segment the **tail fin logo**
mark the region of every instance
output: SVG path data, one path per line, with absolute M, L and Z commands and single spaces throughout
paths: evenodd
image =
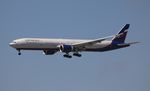
M 114 37 L 112 41 L 115 43 L 124 43 L 126 38 L 126 37 L 130 24 L 126 24 L 121 30 L 122 31 L 119 31 L 117 35 Z

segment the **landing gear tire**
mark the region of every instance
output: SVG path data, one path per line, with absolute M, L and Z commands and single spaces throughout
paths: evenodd
M 64 54 L 63 56 L 67 58 L 72 58 L 72 56 L 68 54 Z
M 19 55 L 21 55 L 20 51 L 18 54 Z
M 81 57 L 82 55 L 78 53 L 73 53 L 73 56 Z

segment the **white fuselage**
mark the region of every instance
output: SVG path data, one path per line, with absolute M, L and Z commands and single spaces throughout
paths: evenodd
M 87 40 L 71 39 L 54 39 L 38 38 L 23 38 L 15 40 L 9 44 L 11 45 L 11 46 L 16 49 L 31 49 L 35 50 L 38 49 L 44 50 L 42 49 L 54 49 L 58 48 L 59 45 L 71 45 L 84 42 L 90 41 L 91 40 Z M 86 49 L 92 49 L 103 48 L 111 44 L 112 41 L 106 40 L 104 41 L 103 41 L 99 43 L 99 42 L 91 46 L 86 46 Z
M 101 52 L 113 50 L 127 47 L 131 45 L 132 44 L 139 43 L 137 42 L 125 43 L 126 36 L 129 28 L 130 24 L 126 24 L 118 33 L 114 35 L 101 38 L 93 39 L 94 40 L 72 39 L 57 39 L 39 38 L 25 38 L 17 39 L 10 43 L 9 45 L 14 48 L 17 49 L 18 53 L 18 55 L 22 55 L 21 54 L 20 50 L 41 50 L 43 51 L 45 55 L 52 55 L 59 51 L 65 53 L 63 56 L 69 58 L 73 57 L 68 53 L 72 52 L 73 54 L 73 56 L 81 57 L 81 54 L 78 52 L 86 51 L 97 52 Z

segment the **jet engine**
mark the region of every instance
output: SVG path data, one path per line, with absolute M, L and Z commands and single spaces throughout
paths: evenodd
M 47 55 L 52 55 L 56 53 L 56 51 L 47 50 L 43 50 L 44 54 Z
M 70 52 L 74 50 L 74 47 L 70 45 L 60 45 L 59 48 L 61 52 L 66 52 L 66 53 Z

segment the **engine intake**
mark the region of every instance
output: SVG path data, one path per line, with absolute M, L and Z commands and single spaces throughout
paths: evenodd
M 60 45 L 59 49 L 60 47 L 60 51 L 65 52 L 70 52 L 74 50 L 73 46 L 69 45 Z

